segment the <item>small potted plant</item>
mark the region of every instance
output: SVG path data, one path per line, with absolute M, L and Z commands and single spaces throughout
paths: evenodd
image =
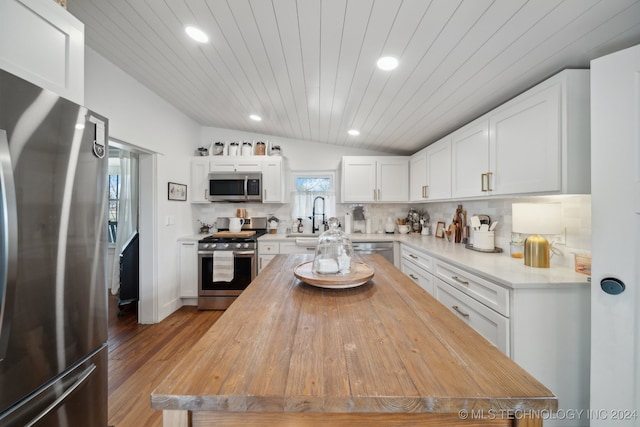
M 199 219 L 198 218 L 198 222 L 200 223 L 200 233 L 203 234 L 208 234 L 213 226 L 213 225 L 206 223 Z

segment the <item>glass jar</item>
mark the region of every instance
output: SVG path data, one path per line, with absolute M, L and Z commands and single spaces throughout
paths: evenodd
M 238 150 L 239 146 L 238 142 L 230 142 L 229 147 L 229 155 L 232 156 L 237 156 L 238 154 Z
M 338 228 L 339 222 L 337 218 L 333 217 L 328 220 L 329 230 L 325 231 L 319 236 L 312 268 L 312 272 L 316 274 L 329 275 L 344 275 L 349 274 L 353 252 L 352 244 L 349 236 Z
M 273 145 L 272 148 L 271 146 L 270 155 L 275 156 L 280 156 L 281 154 L 281 149 L 279 145 Z
M 260 142 L 256 142 L 255 150 L 255 154 L 258 155 L 265 155 L 266 147 L 264 142 L 258 141 Z
M 523 258 L 524 256 L 524 242 L 520 240 L 521 241 L 511 241 L 510 244 L 510 254 L 512 258 Z

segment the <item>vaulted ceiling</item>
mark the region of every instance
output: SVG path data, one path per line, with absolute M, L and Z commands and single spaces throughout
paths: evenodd
M 589 68 L 589 60 L 640 43 L 640 0 L 231 0 L 68 0 L 68 10 L 85 23 L 86 44 L 202 125 L 405 154 L 412 153 L 425 146 L 549 76 L 565 68 Z M 200 44 L 189 38 L 183 29 L 189 25 L 201 28 L 209 37 L 209 43 Z M 375 66 L 378 58 L 386 55 L 397 57 L 400 65 L 393 71 L 382 71 Z M 259 123 L 249 119 L 250 113 L 263 117 Z M 347 135 L 348 129 L 359 129 L 359 136 Z

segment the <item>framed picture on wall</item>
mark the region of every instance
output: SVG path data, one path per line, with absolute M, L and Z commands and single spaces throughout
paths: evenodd
M 437 222 L 435 233 L 435 237 L 438 238 L 444 238 L 444 233 L 445 223 L 443 222 Z
M 185 201 L 187 200 L 187 185 L 169 182 L 168 185 L 168 200 Z

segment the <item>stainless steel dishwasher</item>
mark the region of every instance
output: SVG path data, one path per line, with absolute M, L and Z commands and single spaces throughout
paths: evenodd
M 374 254 L 381 254 L 392 264 L 394 263 L 393 246 L 393 242 L 353 242 L 352 245 L 355 255 Z

